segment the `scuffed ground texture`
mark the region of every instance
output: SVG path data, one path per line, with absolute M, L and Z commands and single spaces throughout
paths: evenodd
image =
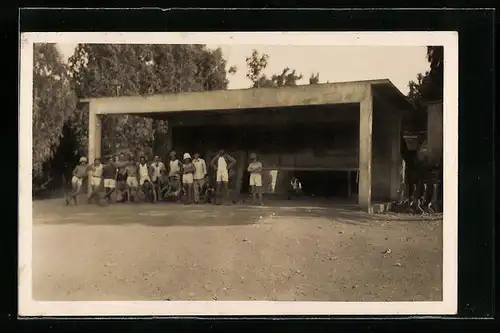
M 65 207 L 59 199 L 33 202 L 33 298 L 38 300 L 218 300 L 341 301 L 442 301 L 442 218 L 424 219 L 418 217 L 370 216 L 346 205 L 323 207 L 301 202 L 276 202 L 264 207 L 241 205 L 228 206 L 163 204 L 117 204 L 104 207 L 84 204 L 74 207 Z

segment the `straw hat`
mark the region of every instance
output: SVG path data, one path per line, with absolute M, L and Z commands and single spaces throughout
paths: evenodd
M 87 158 L 82 156 L 79 161 L 80 163 L 85 162 L 87 162 Z
M 191 159 L 191 155 L 188 153 L 184 153 L 183 158 L 184 160 L 188 159 Z

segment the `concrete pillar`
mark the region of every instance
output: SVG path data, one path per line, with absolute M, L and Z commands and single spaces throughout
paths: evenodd
M 364 98 L 360 104 L 359 143 L 359 176 L 358 203 L 362 209 L 368 212 L 371 212 L 371 197 L 372 175 L 372 128 L 373 106 L 373 101 L 371 88 L 368 84 Z
M 401 149 L 400 145 L 401 141 L 401 130 L 402 116 L 399 114 L 394 114 L 391 118 L 391 129 L 390 133 L 391 147 L 391 162 L 390 185 L 390 199 L 391 201 L 399 199 L 400 182 L 401 162 L 402 157 L 401 154 Z
M 93 163 L 95 158 L 101 158 L 101 142 L 102 132 L 101 125 L 102 121 L 101 116 L 97 114 L 95 106 L 91 101 L 89 105 L 88 143 L 88 153 L 89 163 Z M 88 182 L 88 189 L 90 192 L 90 182 Z

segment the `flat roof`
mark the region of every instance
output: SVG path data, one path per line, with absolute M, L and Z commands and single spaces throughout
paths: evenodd
M 160 94 L 145 96 L 130 96 L 87 98 L 79 99 L 83 103 L 90 103 L 96 114 L 144 114 L 189 111 L 229 110 L 264 108 L 276 108 L 296 106 L 331 104 L 358 103 L 364 98 L 367 86 L 371 86 L 374 95 L 385 100 L 399 109 L 404 110 L 414 109 L 404 94 L 388 79 L 375 80 L 355 81 L 291 86 L 276 88 L 256 88 L 194 92 L 188 92 L 169 94 Z

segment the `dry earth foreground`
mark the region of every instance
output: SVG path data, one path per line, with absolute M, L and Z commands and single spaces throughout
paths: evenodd
M 228 206 L 163 204 L 117 204 L 104 207 L 84 204 L 74 207 L 65 207 L 61 200 L 34 201 L 33 238 L 33 295 L 36 300 L 241 300 L 320 301 L 442 301 L 442 219 L 378 215 L 370 216 L 347 205 L 325 207 L 303 202 L 276 202 L 264 207 L 241 205 Z

